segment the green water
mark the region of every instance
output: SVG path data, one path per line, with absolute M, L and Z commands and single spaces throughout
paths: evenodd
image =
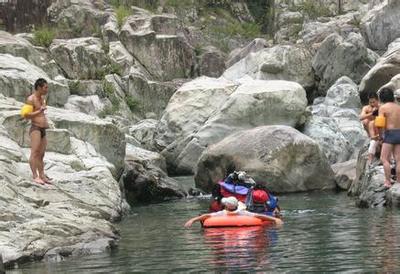
M 139 273 L 244 272 L 292 272 L 309 271 L 322 272 L 327 271 L 348 272 L 400 272 L 400 215 L 398 210 L 376 209 L 359 209 L 354 206 L 354 201 L 343 193 L 338 194 L 330 192 L 316 192 L 305 194 L 280 195 L 280 203 L 284 211 L 284 227 L 277 229 L 273 227 L 257 228 L 217 229 L 202 229 L 197 223 L 190 229 L 183 228 L 184 222 L 191 217 L 205 211 L 208 205 L 208 199 L 195 198 L 133 208 L 131 213 L 119 226 L 122 238 L 116 251 L 109 253 L 78 258 L 69 258 L 61 262 L 43 262 L 27 264 L 16 270 L 10 270 L 6 273 L 41 273 Z

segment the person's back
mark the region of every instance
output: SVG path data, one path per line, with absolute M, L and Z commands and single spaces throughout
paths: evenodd
M 400 106 L 394 102 L 388 102 L 381 106 L 381 113 L 385 116 L 386 120 L 386 129 L 400 129 Z
M 385 177 L 384 184 L 385 187 L 390 188 L 391 186 L 391 167 L 390 162 L 393 155 L 396 162 L 396 174 L 400 174 L 400 107 L 395 102 L 394 93 L 392 89 L 388 88 L 382 88 L 379 92 L 379 99 L 383 104 L 379 110 L 379 117 L 381 117 L 383 121 L 381 124 L 381 128 L 383 140 L 381 155 L 381 161 L 383 165 Z M 400 183 L 400 176 L 397 176 L 397 182 Z

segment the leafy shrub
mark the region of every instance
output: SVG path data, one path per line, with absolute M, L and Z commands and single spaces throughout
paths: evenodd
M 104 96 L 111 102 L 111 106 L 106 106 L 99 114 L 99 116 L 104 118 L 105 116 L 114 114 L 116 112 L 119 110 L 120 102 L 117 96 L 116 96 L 114 88 L 112 84 L 108 82 L 104 81 L 103 82 L 103 88 Z
M 126 6 L 122 5 L 121 5 L 114 11 L 116 12 L 116 16 L 118 27 L 121 28 L 127 16 L 128 17 L 131 13 L 130 8 Z
M 45 47 L 49 47 L 54 39 L 56 35 L 56 32 L 52 29 L 48 27 L 43 27 L 39 29 L 38 28 L 35 32 L 34 30 L 34 35 L 33 40 L 35 45 Z
M 78 94 L 79 90 L 81 89 L 80 85 L 80 81 L 69 81 L 68 83 L 69 89 L 71 94 Z
M 136 111 L 140 109 L 139 105 L 139 101 L 134 98 L 134 97 L 129 95 L 129 96 L 126 97 L 126 102 L 129 108 L 132 112 Z
M 319 17 L 323 17 L 330 16 L 331 12 L 327 6 L 317 1 L 313 0 L 304 0 L 298 7 L 299 11 L 300 11 L 308 15 L 311 19 L 315 19 Z

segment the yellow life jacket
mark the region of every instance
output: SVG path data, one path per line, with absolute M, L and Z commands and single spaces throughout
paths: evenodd
M 21 109 L 20 114 L 22 118 L 26 118 L 26 114 L 27 115 L 33 112 L 33 105 L 28 104 L 24 104 L 22 108 Z

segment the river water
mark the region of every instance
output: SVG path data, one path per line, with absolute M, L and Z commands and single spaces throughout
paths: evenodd
M 322 192 L 280 195 L 280 204 L 284 211 L 284 225 L 280 228 L 271 227 L 219 229 L 202 229 L 198 223 L 188 230 L 182 226 L 187 219 L 207 210 L 208 198 L 194 198 L 136 207 L 132 209 L 131 213 L 119 226 L 122 238 L 117 249 L 113 252 L 79 258 L 68 258 L 61 262 L 43 262 L 26 264 L 19 269 L 7 271 L 14 274 L 27 273 L 31 274 L 64 273 L 140 273 L 243 272 L 292 272 L 309 271 L 322 272 L 326 271 L 385 272 L 400 272 L 400 214 L 398 210 L 378 209 L 360 209 L 355 207 L 353 200 L 344 193 Z

